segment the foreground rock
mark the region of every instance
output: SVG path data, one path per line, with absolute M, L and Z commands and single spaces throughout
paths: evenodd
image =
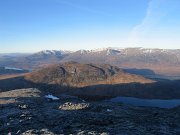
M 88 103 L 77 103 L 68 102 L 64 103 L 64 104 L 59 106 L 59 109 L 62 110 L 79 110 L 86 109 L 90 106 L 89 105 Z
M 37 90 L 39 89 L 32 88 L 28 88 L 30 89 L 21 89 L 13 90 L 5 92 L 0 92 L 0 105 L 4 104 L 8 104 L 18 102 L 22 101 L 21 100 L 22 98 L 24 102 L 24 99 L 30 100 L 39 98 L 41 97 L 41 91 Z
M 75 97 L 68 97 L 64 96 L 59 100 L 55 102 L 49 102 L 45 99 L 43 100 L 44 96 L 40 96 L 40 94 L 35 98 L 36 93 L 33 94 L 33 88 L 31 93 L 29 90 L 29 95 L 33 95 L 27 98 L 28 94 L 26 96 L 16 99 L 17 102 L 12 103 L 8 104 L 0 104 L 0 131 L 1 135 L 5 135 L 10 134 L 14 135 L 24 134 L 22 135 L 40 134 L 51 135 L 62 134 L 69 135 L 67 134 L 80 135 L 114 135 L 118 134 L 129 135 L 140 135 L 144 134 L 153 135 L 171 135 L 180 134 L 180 107 L 172 109 L 165 109 L 146 107 L 137 107 L 124 105 L 120 103 L 114 103 L 105 101 L 93 102 L 86 102 L 81 100 Z

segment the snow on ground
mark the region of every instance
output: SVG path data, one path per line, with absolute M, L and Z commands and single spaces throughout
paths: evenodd
M 107 109 L 107 112 L 112 112 L 112 110 L 111 109 Z
M 59 100 L 59 98 L 49 94 L 50 95 L 47 95 L 44 97 L 52 100 Z

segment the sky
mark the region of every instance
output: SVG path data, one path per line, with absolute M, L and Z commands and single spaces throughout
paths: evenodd
M 34 52 L 47 49 L 52 50 L 69 50 L 90 49 L 112 47 L 134 47 L 155 48 L 180 49 L 180 0 L 0 0 L 0 53 L 19 52 Z

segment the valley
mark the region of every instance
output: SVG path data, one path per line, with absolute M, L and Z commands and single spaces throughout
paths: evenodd
M 180 0 L 0 0 L 0 135 L 180 135 L 180 28 Z
M 160 75 L 169 76 L 173 78 L 173 76 L 180 76 L 180 50 L 178 49 L 159 49 L 137 48 L 114 48 L 110 47 L 108 48 L 97 49 L 91 50 L 68 51 L 62 50 L 49 50 L 41 51 L 39 52 L 26 55 L 18 55 L 13 57 L 13 59 L 6 56 L 7 57 L 0 56 L 0 59 L 2 59 L 2 62 L 0 62 L 0 66 L 6 66 L 26 69 L 35 70 L 46 66 L 51 64 L 62 63 L 72 61 L 88 64 L 90 63 L 103 64 L 110 64 L 125 69 L 143 69 L 152 70 L 155 74 Z
M 35 54 L 18 57 L 18 61 L 14 60 L 8 63 L 7 62 L 1 63 L 0 74 L 0 131 L 3 135 L 10 134 L 19 134 L 23 135 L 38 134 L 49 134 L 53 135 L 60 134 L 74 134 L 105 135 L 126 134 L 130 135 L 137 134 L 137 135 L 146 134 L 152 135 L 157 134 L 166 134 L 171 135 L 180 133 L 179 129 L 180 105 L 180 85 L 178 65 L 177 61 L 169 68 L 168 64 L 173 62 L 167 63 L 160 62 L 159 68 L 164 67 L 160 72 L 157 70 L 155 58 L 150 61 L 150 57 L 157 55 L 155 51 L 145 51 L 146 55 L 152 55 L 146 57 L 136 56 L 136 53 L 130 56 L 124 54 L 123 50 L 114 50 L 103 50 L 74 52 L 66 51 L 61 52 L 57 51 L 45 51 Z M 143 59 L 145 60 L 141 66 L 137 63 Z M 126 60 L 131 62 L 127 65 L 123 65 Z M 145 67 L 148 62 L 151 66 Z M 168 69 L 168 72 L 162 73 Z M 108 64 L 113 62 L 114 65 Z M 160 51 L 160 55 L 164 54 Z M 135 59 L 138 57 L 138 62 Z M 148 54 L 155 52 L 155 54 Z M 130 63 L 134 65 L 132 67 Z
M 63 93 L 87 99 L 94 100 L 105 99 L 114 97 L 119 96 L 124 96 L 141 98 L 156 99 L 180 99 L 179 87 L 180 88 L 179 80 L 169 80 L 165 79 L 157 80 L 149 79 L 139 75 L 131 74 L 115 66 L 107 64 L 83 64 L 75 62 L 65 62 L 67 63 L 51 65 L 41 69 L 28 73 L 10 77 L 5 78 L 0 80 L 0 90 L 1 92 L 9 90 L 25 88 L 37 88 L 46 93 L 50 92 L 51 93 L 56 95 L 63 94 Z

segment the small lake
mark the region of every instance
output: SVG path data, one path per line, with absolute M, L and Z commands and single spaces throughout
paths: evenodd
M 167 108 L 172 108 L 176 107 L 180 105 L 180 99 L 165 100 L 155 99 L 143 99 L 131 97 L 117 97 L 112 99 L 109 101 L 116 102 L 123 102 L 121 103 L 137 106 L 143 106 L 152 107 Z
M 16 70 L 20 71 L 23 70 L 23 69 L 11 67 L 5 67 L 5 69 L 10 70 Z

